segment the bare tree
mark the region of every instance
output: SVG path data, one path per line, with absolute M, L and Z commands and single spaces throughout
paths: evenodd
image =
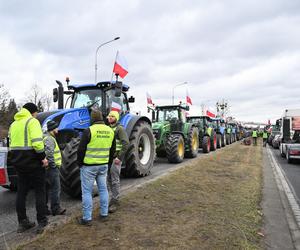
M 7 105 L 10 98 L 9 92 L 8 91 L 4 86 L 4 84 L 0 84 L 0 104 L 5 106 Z
M 31 102 L 37 105 L 38 105 L 39 102 L 43 103 L 44 96 L 42 92 L 42 90 L 37 84 L 33 84 L 28 92 L 27 97 L 23 100 L 26 102 Z

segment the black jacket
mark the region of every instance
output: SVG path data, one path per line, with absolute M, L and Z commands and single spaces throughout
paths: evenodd
M 80 168 L 83 165 L 90 165 L 88 164 L 84 164 L 83 162 L 85 155 L 88 143 L 90 142 L 91 138 L 91 133 L 89 128 L 88 128 L 83 131 L 82 136 L 80 140 L 79 146 L 77 152 L 77 162 Z M 115 137 L 114 137 L 111 148 L 110 147 L 109 163 L 110 165 L 113 160 L 113 157 L 115 153 L 116 144 Z M 104 124 L 104 122 L 96 122 L 93 124 Z M 98 164 L 101 165 L 106 165 L 104 164 Z M 95 165 L 94 163 L 93 165 Z

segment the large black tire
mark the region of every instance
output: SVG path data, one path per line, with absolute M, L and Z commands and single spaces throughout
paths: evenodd
M 155 158 L 155 142 L 151 127 L 147 122 L 143 121 L 139 121 L 135 125 L 129 138 L 130 143 L 129 144 L 129 148 L 126 154 L 125 163 L 125 167 L 122 172 L 123 175 L 127 177 L 136 177 L 145 176 L 149 174 L 152 167 L 153 167 L 153 163 Z
M 203 153 L 209 153 L 210 151 L 211 146 L 210 145 L 210 137 L 208 136 L 204 136 L 203 139 L 202 143 Z
M 226 137 L 224 133 L 222 136 L 221 134 L 221 146 L 224 147 L 226 146 Z
M 226 145 L 232 144 L 231 143 L 231 139 L 229 134 L 226 134 Z
M 72 138 L 70 142 L 66 144 L 66 146 L 62 152 L 62 165 L 60 169 L 61 182 L 62 190 L 66 193 L 72 197 L 76 198 L 80 197 L 81 193 L 81 192 L 80 169 L 77 163 L 77 151 L 80 140 L 80 139 L 81 138 L 77 137 L 76 138 Z
M 217 148 L 221 148 L 222 147 L 222 143 L 221 136 L 222 138 L 221 134 L 217 134 Z
M 215 151 L 217 148 L 217 137 L 215 132 L 213 132 L 213 134 L 210 139 L 211 141 L 210 140 L 211 146 L 210 151 Z
M 184 148 L 185 148 L 184 144 L 184 140 L 182 135 L 180 134 L 171 134 L 168 138 L 166 142 L 166 152 L 167 158 L 170 163 L 179 163 L 183 161 L 184 155 Z
M 191 127 L 191 128 L 188 135 L 187 141 L 187 145 L 188 149 L 185 153 L 185 157 L 189 158 L 193 158 L 197 157 L 199 146 L 199 142 L 198 138 L 199 134 L 198 129 L 195 127 Z

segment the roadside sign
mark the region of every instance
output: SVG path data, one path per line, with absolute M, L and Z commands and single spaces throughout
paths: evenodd
M 9 181 L 7 173 L 7 155 L 8 151 L 6 147 L 0 147 L 0 185 L 8 185 L 9 183 Z

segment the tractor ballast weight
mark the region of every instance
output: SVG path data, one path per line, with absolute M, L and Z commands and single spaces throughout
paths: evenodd
M 61 184 L 64 191 L 68 194 L 74 197 L 78 197 L 81 193 L 80 170 L 77 161 L 77 150 L 83 130 L 90 126 L 90 112 L 92 108 L 101 110 L 105 119 L 112 107 L 120 109 L 120 118 L 119 122 L 125 129 L 129 138 L 130 144 L 126 156 L 122 165 L 122 175 L 129 177 L 135 177 L 148 175 L 153 165 L 155 154 L 155 145 L 154 138 L 151 127 L 151 122 L 147 117 L 134 115 L 129 113 L 129 103 L 134 101 L 133 97 L 127 98 L 127 92 L 129 87 L 121 82 L 100 82 L 96 84 L 74 84 L 70 85 L 67 79 L 68 90 L 64 91 L 61 81 L 56 81 L 59 86 L 53 90 L 53 100 L 58 102 L 58 109 L 50 112 L 39 113 L 38 118 L 44 131 L 48 121 L 53 120 L 59 124 L 59 132 L 57 138 L 58 144 L 62 151 L 62 167 L 60 168 Z M 64 94 L 70 95 L 71 101 L 71 108 L 67 109 L 63 109 L 64 106 L 63 99 Z
M 191 116 L 187 117 L 187 120 L 192 123 L 198 128 L 199 132 L 199 144 L 202 148 L 203 149 L 203 153 L 208 153 L 211 151 L 215 151 L 217 148 L 217 136 L 216 132 L 212 123 L 212 119 L 210 117 L 206 116 Z
M 198 141 L 198 129 L 194 124 L 186 122 L 185 113 L 189 108 L 184 106 L 178 105 L 167 105 L 165 106 L 156 106 L 155 110 L 152 110 L 153 118 L 154 118 L 152 126 L 156 141 L 156 150 L 157 156 L 162 157 L 166 156 L 170 163 L 178 163 L 183 161 L 184 157 L 189 158 L 193 158 L 197 156 L 199 146 Z

